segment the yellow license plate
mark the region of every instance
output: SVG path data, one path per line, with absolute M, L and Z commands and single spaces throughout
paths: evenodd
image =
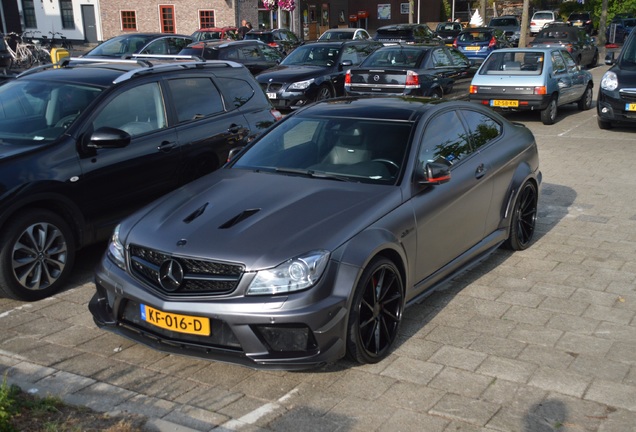
M 628 111 L 636 111 L 636 103 L 629 103 L 625 105 L 625 110 Z
M 189 334 L 207 336 L 211 335 L 210 326 L 210 322 L 209 318 L 203 317 L 182 315 L 161 311 L 146 305 L 140 304 L 141 319 L 155 326 L 172 331 Z
M 471 51 L 479 51 L 480 49 L 480 47 L 478 46 L 468 46 L 464 49 Z
M 491 101 L 490 105 L 496 107 L 518 107 L 520 103 L 516 100 L 491 100 Z

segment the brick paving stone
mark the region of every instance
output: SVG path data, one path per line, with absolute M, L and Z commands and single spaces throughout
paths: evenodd
M 510 291 L 505 291 L 497 300 L 497 301 L 514 305 L 521 306 L 525 306 L 531 308 L 536 308 L 545 298 L 544 296 L 536 294 L 530 292 Z
M 363 431 L 375 431 L 393 415 L 394 410 L 388 411 L 385 408 L 385 404 L 380 400 L 371 401 L 353 396 L 344 399 L 331 410 L 327 413 L 330 417 L 342 422 L 343 426 L 342 430 Z
M 469 349 L 466 349 L 449 346 L 442 346 L 427 361 L 466 370 L 473 371 L 487 358 L 486 354 Z
M 546 310 L 541 310 L 533 308 L 518 306 L 512 306 L 506 313 L 503 318 L 512 321 L 519 323 L 533 324 L 538 325 L 543 325 L 551 319 L 554 313 Z
M 597 379 L 593 381 L 590 387 L 584 395 L 584 399 L 599 402 L 608 405 L 627 409 L 631 411 L 636 411 L 636 386 L 625 385 L 614 382 Z
M 508 335 L 513 330 L 516 325 L 514 321 L 500 319 L 483 316 L 480 315 L 475 317 L 466 327 L 464 331 L 473 331 L 504 337 Z
M 526 344 L 512 339 L 499 337 L 488 335 L 482 335 L 471 344 L 469 348 L 472 350 L 492 355 L 503 357 L 514 358 L 525 348 Z
M 504 291 L 503 289 L 490 286 L 473 283 L 463 289 L 460 295 L 469 296 L 486 300 L 494 300 L 501 295 Z
M 623 310 L 616 307 L 610 307 L 595 305 L 590 305 L 582 316 L 587 317 L 601 321 L 607 321 L 619 324 L 629 324 L 636 314 L 636 312 L 629 310 Z
M 636 344 L 632 343 L 616 342 L 612 344 L 612 346 L 607 354 L 607 358 L 613 360 L 633 365 L 636 364 Z
M 378 400 L 390 407 L 401 408 L 422 413 L 428 412 L 447 392 L 443 390 L 439 390 L 411 382 L 402 381 L 394 383 Z
M 476 372 L 486 375 L 510 381 L 521 383 L 526 383 L 537 368 L 537 366 L 531 363 L 505 358 L 490 356 L 478 367 Z
M 113 408 L 138 395 L 138 393 L 105 383 L 101 382 L 97 382 L 76 392 L 68 394 L 64 399 L 67 403 L 75 405 L 83 405 L 100 412 L 109 411 Z
M 167 400 L 145 395 L 138 394 L 117 405 L 116 409 L 125 412 L 132 413 L 150 418 L 162 418 L 175 409 L 177 405 L 173 402 Z
M 530 292 L 533 293 L 551 298 L 560 298 L 565 299 L 571 296 L 576 289 L 575 287 L 571 287 L 563 285 L 542 282 L 538 282 L 531 288 Z
M 468 398 L 458 395 L 446 394 L 428 413 L 450 419 L 469 423 L 480 426 L 484 426 L 495 414 L 500 409 L 500 405 L 480 400 Z
M 14 364 L 5 371 L 5 376 L 10 380 L 28 383 L 34 383 L 56 372 L 56 369 L 51 368 L 24 361 Z
M 632 411 L 629 411 L 622 409 L 615 410 L 606 416 L 606 420 L 602 422 L 597 432 L 634 432 L 634 425 L 636 425 L 636 413 Z
M 181 394 L 176 397 L 169 399 L 176 403 L 185 404 L 217 411 L 245 396 L 239 392 L 235 392 L 205 384 L 197 384 L 191 383 L 191 387 L 189 391 Z
M 545 346 L 554 346 L 558 340 L 562 337 L 563 333 L 562 331 L 541 326 L 523 323 L 519 323 L 515 328 L 508 336 L 509 338 L 529 344 Z
M 605 357 L 597 357 L 585 355 L 578 355 L 567 369 L 570 371 L 583 375 L 610 381 L 621 382 L 627 375 L 630 368 L 629 365 L 622 363 L 610 360 Z
M 381 432 L 443 432 L 449 424 L 449 420 L 438 417 L 406 410 L 399 409 L 377 430 Z M 314 430 L 310 428 L 305 430 Z
M 608 352 L 612 345 L 612 341 L 600 337 L 574 334 L 575 333 L 565 333 L 561 339 L 557 342 L 556 347 L 557 348 L 567 352 L 572 352 L 582 354 L 587 354 L 601 356 Z
M 428 385 L 430 387 L 472 398 L 478 398 L 488 387 L 492 381 L 492 377 L 487 376 L 464 370 L 450 367 L 446 367 L 436 375 Z
M 540 366 L 544 366 L 552 368 L 566 368 L 575 360 L 576 356 L 566 352 L 561 351 L 552 347 L 539 346 L 535 345 L 528 345 L 517 357 L 518 360 L 528 361 Z
M 398 341 L 397 347 L 394 353 L 401 357 L 406 357 L 426 361 L 439 350 L 443 346 L 439 343 L 419 338 L 413 338 L 411 339 Z M 389 367 L 388 361 L 386 367 Z
M 95 383 L 95 380 L 67 372 L 61 371 L 57 371 L 49 375 L 34 383 L 34 385 L 38 390 L 38 395 L 42 396 L 47 395 L 56 395 L 68 393 L 74 393 Z
M 591 335 L 599 325 L 600 321 L 587 317 L 577 317 L 569 315 L 558 314 L 553 316 L 547 324 L 547 327 L 565 332 L 568 332 L 587 335 Z
M 229 390 L 241 392 L 245 395 L 266 400 L 271 399 L 278 399 L 286 394 L 299 384 L 299 380 L 295 379 L 292 374 L 282 377 L 269 373 L 260 373 L 252 375 L 230 388 Z
M 462 348 L 467 348 L 479 336 L 479 332 L 463 329 L 458 329 L 446 326 L 438 326 L 426 336 L 426 339 L 446 345 L 454 346 Z
M 543 389 L 577 397 L 582 397 L 593 378 L 580 375 L 575 373 L 547 367 L 542 367 L 530 377 L 529 384 Z
M 596 330 L 595 329 L 594 335 L 601 338 L 629 343 L 636 343 L 636 327 L 621 325 L 609 322 L 601 322 Z
M 395 361 L 381 373 L 381 376 L 387 377 L 386 383 L 394 384 L 388 380 L 389 377 L 395 380 L 403 380 L 424 385 L 428 384 L 443 368 L 443 366 L 438 364 L 417 360 L 405 358 L 400 358 Z
M 335 432 L 339 430 L 348 423 L 347 419 L 343 419 L 326 415 L 311 408 L 307 407 L 299 407 L 288 412 L 273 421 L 269 426 L 278 432 L 316 431 L 317 432 Z
M 186 405 L 182 405 L 171 411 L 161 419 L 201 431 L 207 431 L 226 422 L 228 418 L 219 414 L 206 410 Z

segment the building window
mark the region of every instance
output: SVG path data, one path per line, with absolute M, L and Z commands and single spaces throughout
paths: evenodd
M 137 31 L 136 16 L 136 11 L 121 11 L 121 15 L 122 31 Z
M 73 5 L 71 0 L 60 0 L 60 7 L 62 23 L 62 29 L 75 29 L 74 17 L 73 12 Z
M 24 18 L 25 28 L 37 28 L 37 24 L 35 12 L 34 1 L 32 0 L 22 0 L 22 6 Z
M 212 10 L 200 10 L 199 13 L 199 27 L 202 28 L 211 28 L 215 27 L 215 18 L 214 11 Z
M 160 5 L 161 29 L 161 33 L 176 33 L 175 28 L 174 10 L 174 6 L 170 5 Z

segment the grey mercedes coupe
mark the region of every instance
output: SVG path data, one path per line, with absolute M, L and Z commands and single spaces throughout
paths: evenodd
M 235 155 L 226 166 L 164 197 L 124 220 L 116 229 L 95 275 L 96 293 L 89 304 L 96 325 L 162 351 L 242 364 L 256 368 L 301 369 L 335 361 L 345 356 L 360 363 L 377 363 L 392 351 L 406 307 L 426 296 L 454 275 L 481 260 L 502 245 L 516 251 L 530 246 L 535 228 L 541 176 L 537 146 L 531 132 L 523 125 L 512 123 L 490 109 L 467 102 L 395 97 L 391 98 L 338 98 L 307 106 L 282 120 Z

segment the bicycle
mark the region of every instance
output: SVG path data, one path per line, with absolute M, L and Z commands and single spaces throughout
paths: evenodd
M 35 61 L 35 57 L 29 48 L 28 44 L 24 43 L 21 35 L 14 32 L 2 35 L 6 42 L 9 53 L 13 59 L 9 68 L 30 68 Z
M 53 48 L 57 48 L 61 47 L 69 51 L 69 54 L 73 49 L 72 42 L 67 39 L 62 33 L 58 32 L 52 32 L 52 31 L 48 34 L 52 36 L 49 40 L 48 36 L 42 35 L 42 39 L 45 43 L 44 45 L 49 51 Z M 56 36 L 59 36 L 60 43 L 56 40 Z
M 41 42 L 33 37 L 37 34 L 42 32 L 39 31 L 29 31 L 22 34 L 24 40 L 25 40 L 34 57 L 34 63 L 49 63 L 52 61 L 49 50 L 42 46 Z

